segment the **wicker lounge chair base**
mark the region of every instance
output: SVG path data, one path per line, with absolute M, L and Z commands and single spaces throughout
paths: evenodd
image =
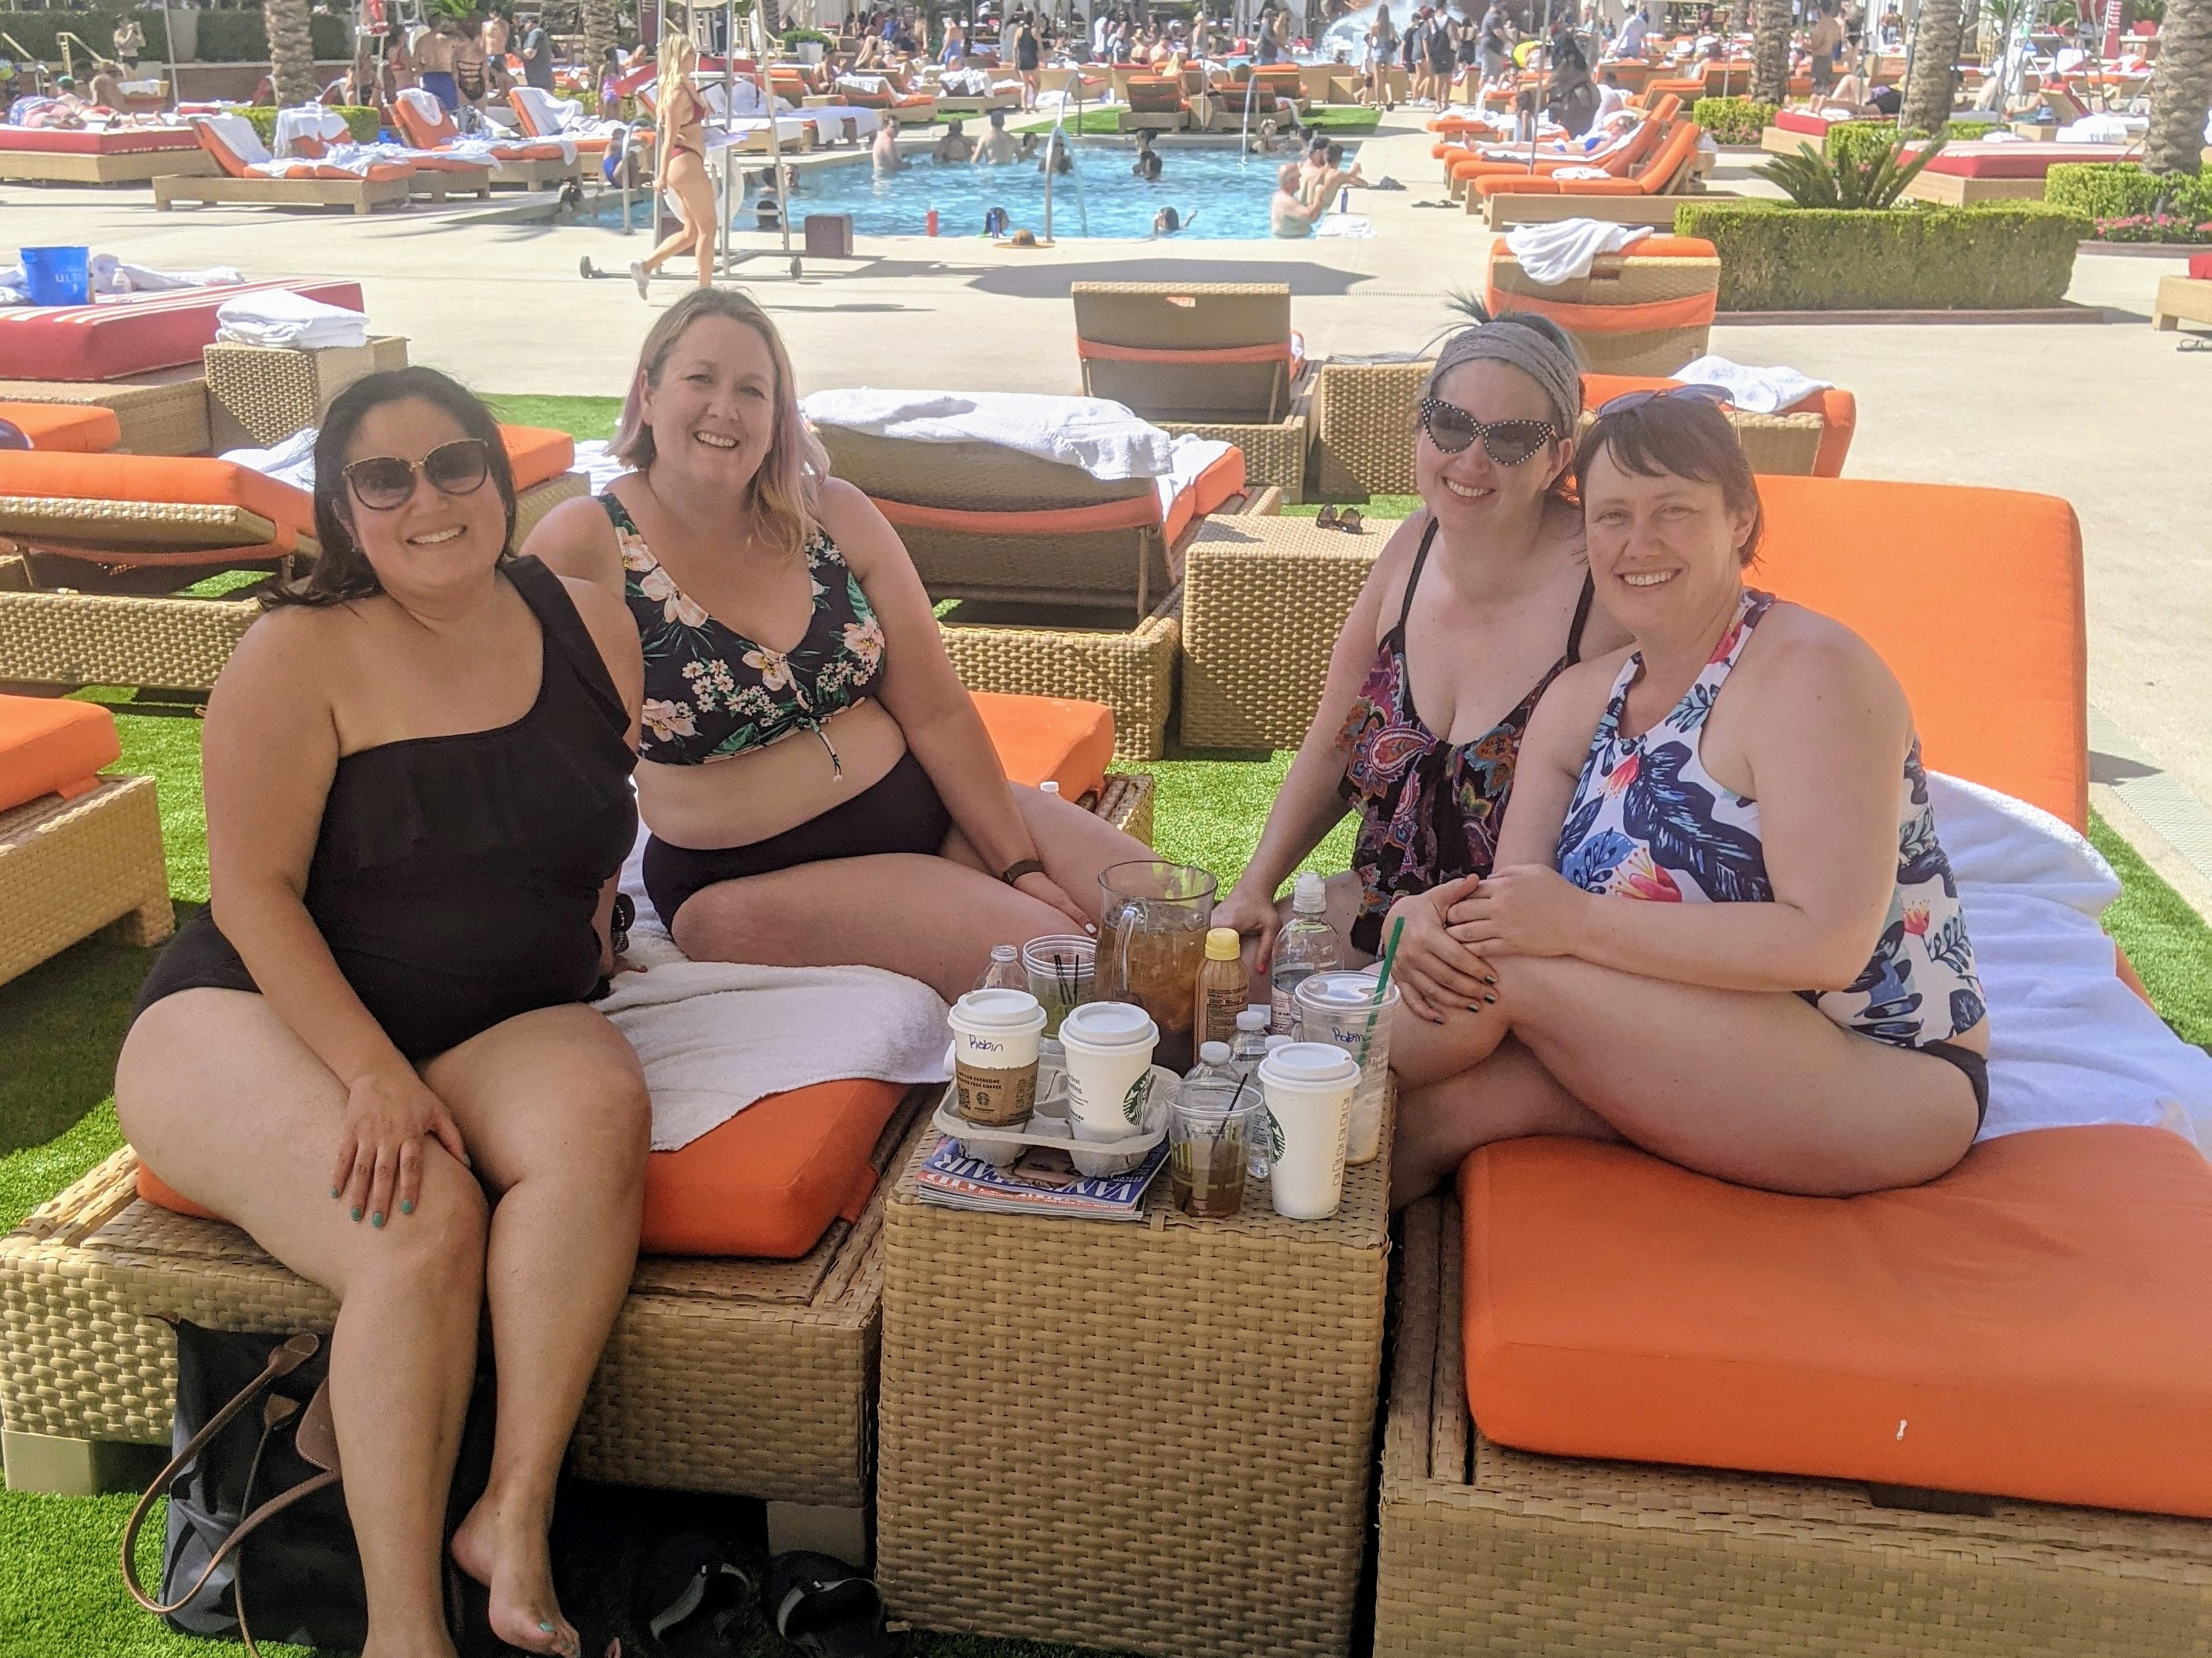
M 137 454 L 181 456 L 206 453 L 210 449 L 210 429 L 205 375 L 201 367 L 193 365 L 120 380 L 103 382 L 73 382 L 0 380 L 0 400 L 98 404 L 113 410 L 122 428 L 117 448 Z
M 568 162 L 556 158 L 536 159 L 495 159 L 491 165 L 490 184 L 494 189 L 517 189 L 526 191 L 556 190 L 570 179 L 582 180 L 586 176 L 581 157 Z
M 1272 487 L 1280 490 L 1282 501 L 1291 503 L 1303 502 L 1310 436 L 1306 416 L 1297 412 L 1273 424 L 1156 422 L 1169 433 L 1230 443 L 1243 452 L 1247 487 L 1255 489 Z
M 338 392 L 370 373 L 404 367 L 408 362 L 407 342 L 404 337 L 380 337 L 362 346 L 306 350 L 218 343 L 203 348 L 211 452 L 221 453 L 234 448 L 270 446 L 319 423 Z
M 519 548 L 538 524 L 553 507 L 587 493 L 589 486 L 586 475 L 580 471 L 568 471 L 518 493 L 516 502 L 516 522 L 512 542 Z
M 1954 206 L 1974 206 L 1994 201 L 2045 199 L 2046 180 L 2041 177 L 2021 179 L 1974 178 L 1949 174 L 1937 174 L 1924 169 L 1906 185 L 1903 192 L 1905 198 Z
M 489 198 L 493 179 L 493 168 L 489 164 L 462 168 L 451 167 L 418 167 L 410 183 L 411 197 L 441 203 L 456 196 Z
M 193 178 L 212 176 L 219 171 L 212 158 L 196 148 L 114 154 L 76 154 L 0 150 L 0 182 L 99 185 L 144 183 L 165 176 Z
M 179 202 L 301 207 L 348 207 L 362 216 L 381 206 L 404 207 L 411 193 L 410 177 L 380 180 L 322 179 L 287 179 L 218 176 L 191 179 L 171 176 L 155 179 L 155 205 L 165 211 Z
M 1231 1220 L 1192 1221 L 1172 1209 L 1164 1179 L 1154 1183 L 1139 1224 L 1086 1224 L 953 1210 L 920 1203 L 904 1178 L 887 1204 L 877 1575 L 896 1615 L 922 1626 L 1191 1658 L 1294 1654 L 1340 1658 L 1349 1648 L 1364 1542 L 1382 1327 L 1389 1156 L 1348 1170 L 1342 1208 L 1326 1222 L 1284 1222 L 1260 1192 Z
M 1471 201 L 1469 211 L 1483 210 L 1488 228 L 1504 229 L 1518 224 L 1552 222 L 1571 218 L 1584 218 L 1628 225 L 1671 226 L 1682 197 L 1672 195 L 1499 194 Z M 1725 199 L 1717 192 L 1705 197 L 1708 200 Z
M 103 928 L 112 926 L 120 942 L 148 947 L 168 937 L 173 926 L 154 782 L 146 777 L 106 780 L 72 800 L 50 795 L 0 814 L 0 983 L 6 982 Z
M 1173 695 L 1175 665 L 1181 638 L 1181 592 L 1177 589 L 1132 629 L 1099 624 L 1109 613 L 1077 611 L 1070 625 L 1036 625 L 1034 608 L 990 603 L 964 603 L 939 629 L 949 655 L 963 684 L 974 690 L 1078 699 L 1103 703 L 1113 710 L 1115 727 L 1115 759 L 1124 762 L 1155 759 L 1162 755 Z
M 1881 1507 L 1863 1484 L 1549 1457 L 1510 1451 L 1484 1438 L 1468 1412 L 1460 1316 L 1462 1234 L 1455 1199 L 1429 1198 L 1406 1212 L 1392 1289 L 1396 1344 L 1384 1439 L 1375 1643 L 1377 1658 L 1592 1651 L 1613 1658 L 1679 1658 L 1692 1653 L 1741 1652 L 1804 1658 L 2172 1658 L 2212 1646 L 2212 1527 L 2203 1522 L 2013 1501 L 1883 1491 L 1926 1508 Z
M 2161 276 L 2156 295 L 2153 319 L 2154 329 L 2161 331 L 2175 331 L 2182 321 L 2212 325 L 2212 280 L 2179 276 Z
M 208 690 L 261 608 L 252 600 L 158 598 L 74 592 L 0 592 L 0 682 L 66 686 L 95 684 L 203 692 Z
M 1413 418 L 1431 364 L 1419 361 L 1376 363 L 1324 362 L 1318 370 L 1313 392 L 1314 453 L 1309 476 L 1310 500 L 1364 500 L 1372 495 L 1414 494 Z

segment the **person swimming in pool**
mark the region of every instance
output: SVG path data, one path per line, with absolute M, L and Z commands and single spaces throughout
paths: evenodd
M 1306 200 L 1302 193 L 1302 169 L 1298 162 L 1285 162 L 1279 171 L 1279 187 L 1269 203 L 1270 228 L 1274 236 L 1285 239 L 1302 239 L 1311 236 L 1314 224 L 1324 210 L 1325 203 Z
M 896 143 L 899 132 L 899 122 L 896 117 L 886 115 L 872 147 L 872 154 L 874 171 L 878 174 L 905 169 L 908 164 L 899 154 Z
M 1171 236 L 1188 228 L 1195 221 L 1197 215 L 1194 211 L 1187 216 L 1182 216 L 1175 207 L 1168 206 L 1161 209 L 1156 216 L 1153 226 L 1153 235 L 1157 238 Z

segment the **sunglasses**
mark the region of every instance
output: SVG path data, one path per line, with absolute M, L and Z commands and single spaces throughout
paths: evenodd
M 1708 403 L 1721 408 L 1733 407 L 1733 397 L 1723 387 L 1705 384 L 1692 384 L 1677 386 L 1642 390 L 1625 393 L 1607 400 L 1595 411 L 1598 418 L 1629 412 L 1662 399 L 1681 398 Z
M 1547 421 L 1520 419 L 1484 422 L 1455 404 L 1429 397 L 1419 403 L 1418 420 L 1437 450 L 1447 454 L 1460 454 L 1479 438 L 1486 452 L 1498 464 L 1508 467 L 1521 465 L 1561 435 L 1556 427 Z
M 449 496 L 468 495 L 483 487 L 490 474 L 489 444 L 483 439 L 470 438 L 449 441 L 433 449 L 419 462 L 392 457 L 368 457 L 343 467 L 342 474 L 358 503 L 369 510 L 387 511 L 402 507 L 414 494 L 416 475 L 419 472 L 440 492 Z

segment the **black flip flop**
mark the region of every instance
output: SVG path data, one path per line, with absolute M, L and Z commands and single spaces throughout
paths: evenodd
M 720 1658 L 738 1649 L 730 1633 L 732 1625 L 740 1621 L 755 1591 L 752 1578 L 729 1561 L 714 1540 L 697 1532 L 669 1536 L 653 1548 L 637 1570 L 634 1593 L 635 1622 L 674 1658 Z
M 885 1606 L 879 1590 L 872 1580 L 833 1557 L 812 1552 L 793 1552 L 773 1559 L 763 1599 L 763 1612 L 782 1638 L 816 1658 L 890 1658 L 898 1648 L 885 1626 Z

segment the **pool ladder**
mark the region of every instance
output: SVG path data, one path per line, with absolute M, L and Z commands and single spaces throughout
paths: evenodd
M 1056 170 L 1054 164 L 1056 149 L 1066 148 L 1065 119 L 1066 103 L 1064 94 L 1054 127 L 1048 137 L 1044 159 L 1045 191 L 1043 210 L 1043 234 L 1046 242 L 1053 240 L 1053 203 Z M 1084 238 L 1088 238 L 1087 204 L 1079 167 L 1072 167 L 1071 175 L 1076 179 L 1079 220 Z M 1077 102 L 1079 131 L 1083 116 L 1079 82 Z M 1071 148 L 1067 150 L 1073 161 L 1073 153 Z

